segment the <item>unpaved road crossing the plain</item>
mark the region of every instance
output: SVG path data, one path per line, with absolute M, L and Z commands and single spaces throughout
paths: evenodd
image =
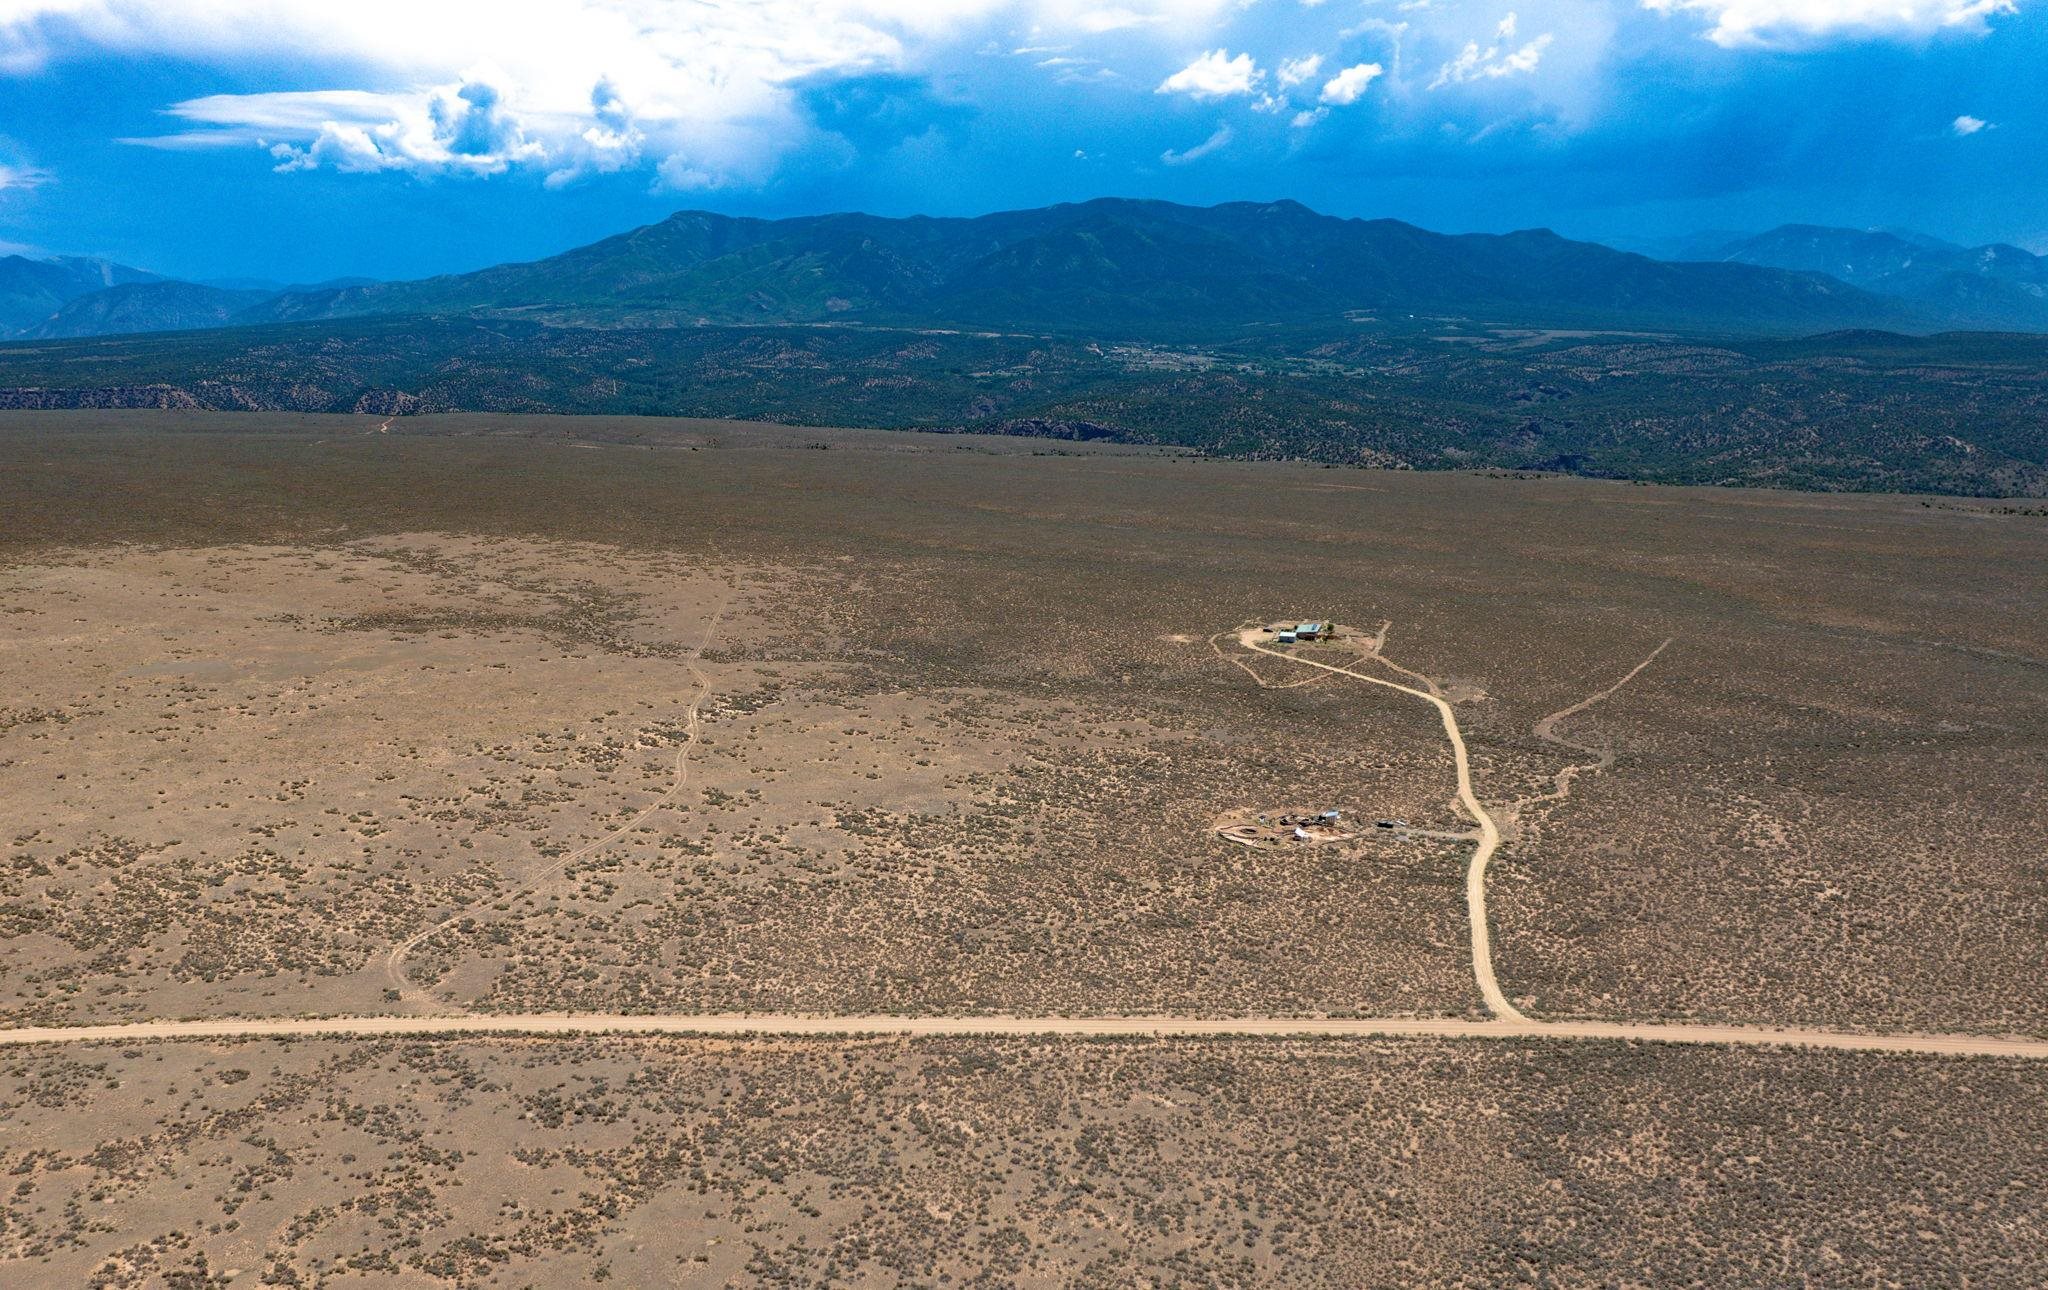
M 343 1038 L 507 1036 L 583 1036 L 932 1037 L 936 1036 L 1177 1038 L 1182 1037 L 1364 1037 L 1517 1040 L 1598 1040 L 1707 1045 L 1787 1046 L 1879 1053 L 1911 1053 L 2048 1060 L 2048 1041 L 1964 1035 L 1871 1034 L 1817 1029 L 1579 1021 L 1542 1022 L 1440 1018 L 1098 1016 L 1094 1017 L 741 1015 L 467 1014 L 437 1017 L 397 1016 L 160 1021 L 76 1027 L 29 1027 L 0 1030 L 0 1046 L 65 1043 L 282 1038 Z

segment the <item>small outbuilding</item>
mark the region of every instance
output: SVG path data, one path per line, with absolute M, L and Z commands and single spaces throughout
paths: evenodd
M 1319 639 L 1326 633 L 1326 624 L 1319 621 L 1297 623 L 1294 633 L 1298 639 L 1312 641 Z

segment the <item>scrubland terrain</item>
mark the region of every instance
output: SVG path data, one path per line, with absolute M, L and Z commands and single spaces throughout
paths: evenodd
M 2048 1036 L 2048 877 L 2035 839 L 2048 792 L 2048 523 L 1989 503 L 1768 494 L 1219 462 L 1106 446 L 701 423 L 522 418 L 338 418 L 13 414 L 0 421 L 0 1009 L 11 1027 L 206 1017 L 523 1012 L 1484 1017 L 1467 943 L 1465 819 L 1438 716 L 1413 698 L 1263 657 L 1264 689 L 1209 643 L 1241 623 L 1290 614 L 1387 629 L 1384 655 L 1440 686 L 1464 732 L 1476 795 L 1502 823 L 1487 887 L 1500 988 L 1528 1016 Z M 770 1280 L 1407 1283 L 2038 1284 L 2043 1068 L 2023 1062 L 1553 1041 L 554 1038 L 210 1041 L 20 1048 L 0 1055 L 0 1152 L 14 1171 L 0 1258 L 54 1284 L 245 1274 L 307 1284 L 380 1265 L 445 1284 Z M 1414 834 L 1255 850 L 1217 836 L 1219 816 L 1279 804 L 1406 820 Z
M 2048 337 L 1963 333 L 1916 338 L 1875 331 L 1778 340 L 1503 327 L 1438 317 L 1255 329 L 1202 342 L 922 327 L 660 325 L 592 328 L 538 321 L 526 308 L 511 318 L 365 318 L 195 332 L 0 345 L 0 409 L 190 409 L 260 413 L 250 431 L 292 412 L 394 415 L 393 433 L 438 433 L 442 414 L 581 414 L 579 435 L 660 435 L 628 414 L 716 417 L 899 429 L 965 429 L 1054 440 L 1169 445 L 1241 459 L 1306 459 L 1374 468 L 1531 470 L 1692 485 L 1741 485 L 1838 491 L 1917 491 L 2017 498 L 2037 512 L 2048 493 Z M 1200 308 L 1174 314 L 1199 324 Z
M 0 1208 L 0 1267 L 57 1285 L 321 1285 L 1123 1285 L 2037 1285 L 2048 1273 L 2040 1182 L 2048 1166 L 2048 1066 L 1841 1054 L 1535 1043 L 1522 1048 L 1436 1041 L 546 1040 L 177 1045 L 0 1053 L 11 1184 Z
M 403 969 L 442 1001 L 500 1010 L 816 1011 L 1458 1010 L 1468 1003 L 1455 866 L 1426 848 L 1305 865 L 1197 841 L 1219 807 L 1293 783 L 1348 801 L 1366 778 L 1410 813 L 1430 813 L 1443 760 L 1424 721 L 1398 712 L 1378 748 L 1347 745 L 1337 712 L 1321 720 L 1332 756 L 1264 753 L 1304 730 L 1226 690 L 1245 727 L 1227 741 L 1205 736 L 1225 715 L 1157 691 L 1122 703 L 1045 678 L 1007 682 L 900 659 L 861 664 L 833 627 L 835 598 L 873 595 L 837 557 L 818 570 L 755 571 L 557 544 L 400 535 L 306 552 L 277 546 L 89 557 L 11 584 L 21 670 L 71 687 L 27 690 L 15 771 L 44 794 L 18 793 L 10 927 L 26 970 L 8 978 L 14 1022 L 383 1010 L 393 979 L 386 950 L 438 913 L 472 911 L 407 954 Z M 600 851 L 554 865 L 669 789 L 694 688 L 679 663 L 720 616 L 734 639 L 711 647 L 691 795 Z

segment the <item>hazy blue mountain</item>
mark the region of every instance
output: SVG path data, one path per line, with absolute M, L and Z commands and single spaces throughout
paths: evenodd
M 1163 202 L 1106 199 L 967 219 L 891 219 L 855 214 L 759 221 L 694 211 L 547 259 L 419 281 L 288 292 L 245 312 L 239 321 L 258 323 L 387 314 L 487 312 L 602 325 L 853 321 L 880 324 L 1076 332 L 1192 335 L 1251 326 L 1335 321 L 1349 315 L 1413 324 L 1437 316 L 1537 325 L 1591 325 L 1800 333 L 1847 326 L 1910 327 L 1920 321 L 1910 308 L 1823 275 L 1736 263 L 1667 263 L 1538 230 L 1501 235 L 1441 235 L 1393 220 L 1337 219 L 1289 202 L 1192 208 Z
M 1730 241 L 1705 259 L 1827 274 L 1866 291 L 1901 298 L 1935 322 L 1950 326 L 2039 330 L 2048 327 L 2048 260 L 2007 243 L 1965 247 L 1909 231 L 1844 229 L 1807 225 L 1785 225 L 1767 232 Z
M 1775 267 L 1827 273 L 1851 284 L 1873 289 L 1925 283 L 1953 272 L 2030 284 L 2048 282 L 2048 260 L 2006 243 L 1964 247 L 1908 231 L 1843 229 L 1806 225 L 1788 225 L 1729 243 L 1716 258 Z
M 20 331 L 21 337 L 36 339 L 189 330 L 224 326 L 238 314 L 274 294 L 259 290 L 234 290 L 183 281 L 165 280 L 126 283 L 73 298 L 40 324 Z
M 313 292 L 373 284 L 379 279 L 352 274 L 314 282 L 285 282 L 267 278 L 249 277 L 225 277 L 197 279 L 199 284 L 228 290 L 255 292 L 267 296 L 290 292 Z
M 1626 235 L 1601 238 L 1603 244 L 1663 261 L 1712 261 L 1721 259 L 1727 248 L 1753 235 L 1743 230 L 1715 229 L 1678 234 L 1650 235 Z
M 81 257 L 32 259 L 18 255 L 0 256 L 0 335 L 7 335 L 41 324 L 66 303 L 88 293 L 124 284 L 157 281 L 156 275 L 105 260 Z
M 234 291 L 258 292 L 268 296 L 291 290 L 301 290 L 316 289 L 311 286 L 297 286 L 266 278 L 230 276 L 226 277 L 197 279 L 199 285 Z M 341 285 L 337 283 L 320 285 Z

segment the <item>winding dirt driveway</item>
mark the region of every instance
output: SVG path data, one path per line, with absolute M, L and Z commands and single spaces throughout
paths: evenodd
M 1501 990 L 1492 965 L 1486 905 L 1486 869 L 1501 840 L 1499 828 L 1474 791 L 1467 749 L 1451 704 L 1439 694 L 1328 663 L 1267 648 L 1251 639 L 1253 629 L 1241 630 L 1237 639 L 1245 648 L 1283 660 L 1317 668 L 1404 693 L 1427 702 L 1437 709 L 1453 752 L 1457 783 L 1457 801 L 1478 826 L 1477 847 L 1467 867 L 1466 890 L 1473 971 L 1488 1010 L 1498 1019 L 1509 1022 L 1528 1022 L 1528 1018 L 1512 1005 Z

